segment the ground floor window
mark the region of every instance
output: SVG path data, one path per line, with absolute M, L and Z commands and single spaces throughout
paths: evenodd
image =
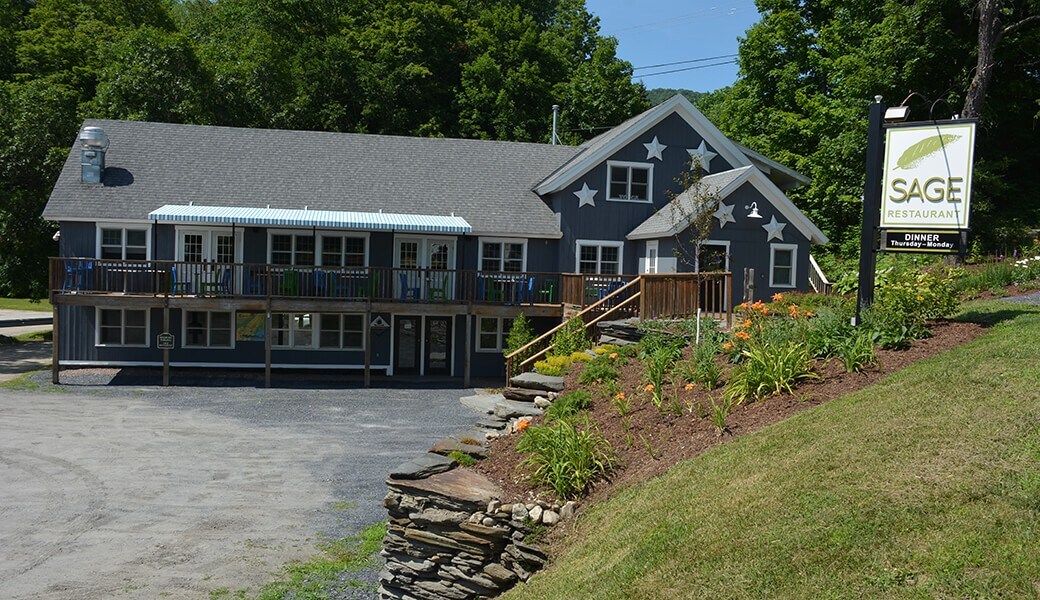
M 272 346 L 277 348 L 362 350 L 364 346 L 364 323 L 362 315 L 345 314 L 273 313 L 271 326 Z
M 199 347 L 232 348 L 232 314 L 228 312 L 185 311 L 185 347 Z
M 770 287 L 791 288 L 795 287 L 796 278 L 797 244 L 770 244 Z
M 622 250 L 623 244 L 619 242 L 578 240 L 577 245 L 577 259 L 576 269 L 578 273 L 587 274 L 606 274 L 615 275 L 621 273 Z
M 478 328 L 478 339 L 477 350 L 481 352 L 502 352 L 506 347 L 506 341 L 510 329 L 512 325 L 513 319 L 501 317 L 479 317 Z
M 96 341 L 98 345 L 109 346 L 121 346 L 144 347 L 148 346 L 148 326 L 146 310 L 119 309 L 98 309 Z
M 333 314 L 319 314 L 320 326 L 319 347 L 333 349 L 360 350 L 364 348 L 364 324 L 362 315 Z

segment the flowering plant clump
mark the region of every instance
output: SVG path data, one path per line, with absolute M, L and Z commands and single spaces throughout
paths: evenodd
M 797 304 L 787 303 L 783 294 L 774 294 L 772 303 L 756 302 L 745 302 L 735 308 L 737 324 L 733 328 L 732 337 L 721 345 L 721 350 L 736 360 L 757 340 L 766 340 L 781 341 L 789 338 L 796 332 L 806 330 L 807 320 L 814 315 L 811 311 L 801 309 Z

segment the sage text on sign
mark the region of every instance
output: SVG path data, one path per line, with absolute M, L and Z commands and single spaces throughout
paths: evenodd
M 975 122 L 954 122 L 950 123 L 888 128 L 886 132 L 884 171 L 880 226 L 886 228 L 967 229 L 969 222 L 975 126 Z
M 957 231 L 945 231 L 923 230 L 910 231 L 904 230 L 884 230 L 882 237 L 882 248 L 887 251 L 950 253 L 960 253 L 961 239 L 961 233 Z

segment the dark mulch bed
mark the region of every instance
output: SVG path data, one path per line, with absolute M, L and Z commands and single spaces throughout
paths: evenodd
M 834 360 L 816 365 L 820 379 L 804 382 L 795 389 L 795 394 L 783 394 L 733 408 L 727 420 L 728 432 L 720 437 L 707 416 L 697 418 L 696 414 L 706 415 L 710 394 L 699 387 L 689 391 L 679 388 L 676 392 L 684 407 L 693 407 L 681 416 L 662 415 L 646 398 L 642 368 L 638 360 L 632 359 L 621 369 L 621 389 L 632 398 L 630 429 L 626 430 L 622 420 L 603 388 L 593 387 L 592 418 L 620 456 L 620 465 L 607 480 L 596 485 L 582 503 L 601 501 L 616 491 L 661 474 L 678 462 L 692 457 L 734 436 L 743 435 L 784 419 L 795 413 L 834 399 L 877 382 L 883 377 L 913 363 L 974 339 L 985 330 L 975 323 L 941 322 L 932 326 L 933 337 L 915 341 L 909 349 L 901 351 L 879 351 L 879 367 L 859 373 L 846 373 L 842 364 Z M 520 435 L 511 435 L 492 441 L 490 456 L 473 467 L 499 484 L 506 492 L 507 500 L 526 500 L 551 495 L 547 490 L 533 490 L 526 481 L 527 476 L 519 466 L 522 457 L 516 450 Z M 580 365 L 566 377 L 568 390 L 580 389 L 577 381 Z

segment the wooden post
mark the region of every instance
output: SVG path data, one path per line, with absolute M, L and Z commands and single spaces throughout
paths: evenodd
M 732 329 L 733 321 L 733 308 L 734 304 L 733 299 L 733 290 L 732 273 L 728 273 L 725 275 L 727 288 L 725 305 L 727 313 L 727 327 Z
M 464 366 L 463 381 L 464 387 L 469 387 L 471 379 L 471 365 L 472 343 L 473 332 L 472 331 L 472 316 L 470 310 L 467 310 L 466 317 L 464 349 Z M 506 368 L 507 381 L 509 376 L 509 369 L 507 363 Z
M 371 347 L 372 343 L 371 324 L 372 319 L 370 310 L 365 315 L 363 323 L 364 327 L 364 343 L 365 347 L 364 366 L 364 385 L 367 389 L 371 384 Z
M 270 302 L 268 302 L 268 306 L 266 311 L 265 324 L 265 336 L 264 340 L 265 346 L 265 388 L 271 388 L 271 352 L 272 344 L 271 335 L 272 317 L 270 309 Z
M 59 307 L 55 302 L 52 296 L 52 384 L 56 385 L 60 383 L 60 378 L 59 373 L 60 369 L 59 348 L 60 333 L 59 332 Z
M 163 349 L 163 363 L 162 386 L 169 386 L 170 372 L 170 353 L 169 349 Z M 170 311 L 168 303 L 164 303 L 163 312 L 163 333 L 169 333 L 169 323 Z

